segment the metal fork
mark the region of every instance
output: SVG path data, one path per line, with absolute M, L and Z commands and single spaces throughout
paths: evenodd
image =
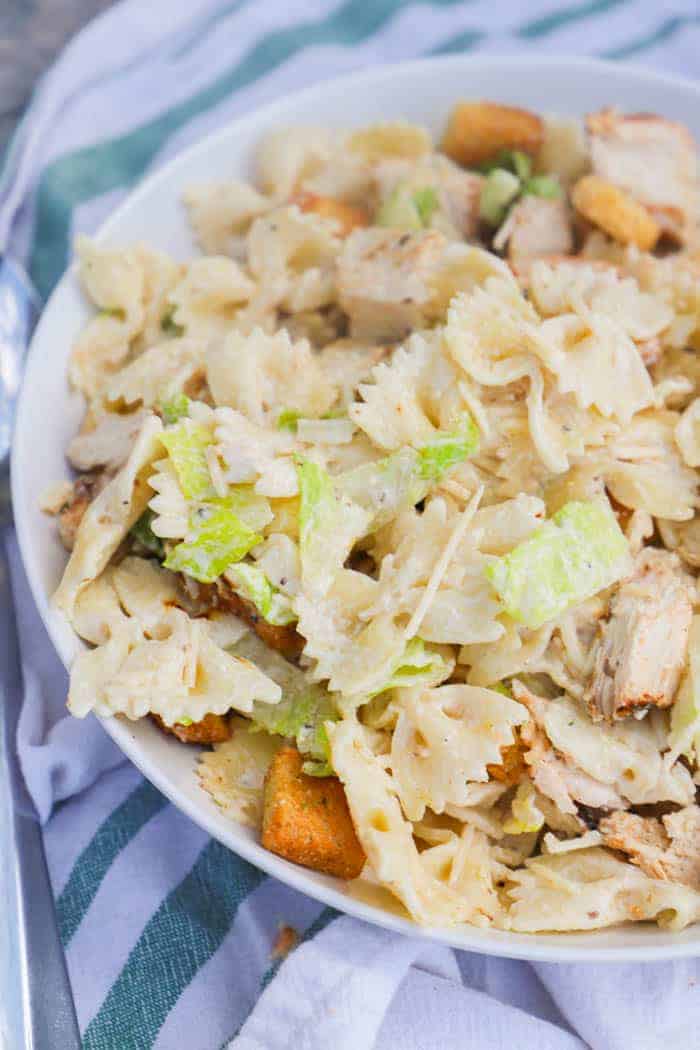
M 9 449 L 13 415 L 26 349 L 38 312 L 39 300 L 21 268 L 6 257 L 0 260 L 0 1049 L 5 1050 L 80 1050 L 81 1042 L 64 956 L 57 929 L 53 898 L 39 821 L 20 769 L 16 748 L 17 728 L 23 693 L 20 657 L 7 558 L 7 541 L 12 519 L 8 480 Z

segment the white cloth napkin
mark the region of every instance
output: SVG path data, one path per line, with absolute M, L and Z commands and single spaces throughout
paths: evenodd
M 37 615 L 14 547 L 13 580 L 21 640 L 26 695 L 18 744 L 25 776 L 46 827 L 46 843 L 81 1028 L 87 1050 L 255 1048 L 259 1050 L 411 1050 L 455 1047 L 619 1050 L 696 1047 L 700 1030 L 700 967 L 696 960 L 635 966 L 534 964 L 455 952 L 330 914 L 313 901 L 267 878 L 226 851 L 171 806 L 128 765 L 94 719 L 78 723 L 65 716 L 66 678 Z M 65 265 L 73 232 L 93 230 L 145 173 L 231 118 L 294 88 L 360 66 L 438 52 L 459 51 L 581 53 L 642 60 L 659 68 L 696 76 L 700 37 L 697 0 L 658 5 L 650 0 L 534 0 L 527 5 L 470 0 L 343 0 L 288 0 L 284 5 L 198 0 L 189 4 L 124 0 L 77 36 L 40 85 L 5 160 L 0 182 L 0 244 L 25 262 L 41 294 L 46 296 Z M 274 949 L 281 925 L 293 927 L 303 942 L 280 964 Z

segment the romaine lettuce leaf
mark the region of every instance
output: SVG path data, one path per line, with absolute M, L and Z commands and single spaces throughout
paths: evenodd
M 151 524 L 156 515 L 153 511 L 147 508 L 130 530 L 131 535 L 147 550 L 161 560 L 165 553 L 163 541 L 160 537 L 156 536 L 152 529 Z
M 471 415 L 465 413 L 454 430 L 437 434 L 435 440 L 418 449 L 419 463 L 419 474 L 421 478 L 432 481 L 440 480 L 446 472 L 477 452 L 479 448 L 479 430 Z
M 419 455 L 413 448 L 405 447 L 399 451 L 374 462 L 367 463 L 339 475 L 334 480 L 337 487 L 353 501 L 373 514 L 373 527 L 378 528 L 397 515 L 401 510 L 414 505 L 426 496 L 430 484 L 422 478 Z
M 438 685 L 450 676 L 454 667 L 454 661 L 448 661 L 437 651 L 433 649 L 427 649 L 423 640 L 417 637 L 409 641 L 403 654 L 386 685 L 372 695 L 394 688 L 405 688 L 417 685 L 422 685 L 428 688 Z
M 183 392 L 172 395 L 173 396 L 162 401 L 159 406 L 163 420 L 166 425 L 171 425 L 176 423 L 183 418 L 188 416 L 190 407 L 190 400 Z
M 164 563 L 165 568 L 184 573 L 201 582 L 210 583 L 216 580 L 231 564 L 240 560 L 263 538 L 246 525 L 224 500 L 216 504 L 204 504 L 194 511 L 190 519 L 190 537 L 177 545 L 170 551 Z
M 356 503 L 373 513 L 373 528 L 379 528 L 403 510 L 416 504 L 427 495 L 431 484 L 441 479 L 447 471 L 479 450 L 479 430 L 469 414 L 465 414 L 452 432 L 436 432 L 435 440 L 417 449 L 406 447 L 377 461 L 361 465 L 334 478 L 335 485 Z
M 322 467 L 311 461 L 300 457 L 297 463 L 300 501 L 299 524 L 302 583 L 307 592 L 319 596 L 325 594 L 359 538 L 365 534 L 371 520 L 371 515 L 347 496 L 339 486 L 337 494 L 334 481 Z
M 439 205 L 438 196 L 435 188 L 431 186 L 427 186 L 418 189 L 413 192 L 413 201 L 420 218 L 421 222 L 424 227 L 428 226 L 436 209 Z
M 296 616 L 293 611 L 290 599 L 274 586 L 261 568 L 246 562 L 240 562 L 229 567 L 226 572 L 226 577 L 232 584 L 240 596 L 252 603 L 263 618 L 269 623 L 275 625 L 286 625 L 296 621 Z
M 499 226 L 505 217 L 509 206 L 519 194 L 521 187 L 520 179 L 513 173 L 501 168 L 496 168 L 487 175 L 481 191 L 479 207 L 480 218 L 486 223 L 493 227 Z
M 503 557 L 495 559 L 486 568 L 486 575 L 500 598 L 507 613 L 514 619 L 530 628 L 536 628 L 560 615 L 570 606 L 585 600 L 622 578 L 630 570 L 630 556 L 627 542 L 609 505 L 601 501 L 568 503 L 524 541 Z
M 271 734 L 293 738 L 299 751 L 307 757 L 302 770 L 309 775 L 323 776 L 332 775 L 329 745 L 324 723 L 338 720 L 339 714 L 333 695 L 322 685 L 309 682 L 304 672 L 268 647 L 253 634 L 249 634 L 232 648 L 234 655 L 248 659 L 281 687 L 282 699 L 273 705 L 255 700 L 251 717 L 255 725 Z
M 301 412 L 291 409 L 283 409 L 279 414 L 277 418 L 277 429 L 282 430 L 288 430 L 295 433 L 297 427 L 297 422 L 301 416 Z
M 164 430 L 160 436 L 174 467 L 181 488 L 187 499 L 202 500 L 211 499 L 217 495 L 213 486 L 205 453 L 206 448 L 213 442 L 212 433 L 205 427 L 186 419 L 177 426 Z
M 252 485 L 238 485 L 229 487 L 227 497 L 218 497 L 210 501 L 212 505 L 227 507 L 240 518 L 242 522 L 255 531 L 261 530 L 274 519 L 274 515 L 269 502 L 267 498 L 256 493 Z

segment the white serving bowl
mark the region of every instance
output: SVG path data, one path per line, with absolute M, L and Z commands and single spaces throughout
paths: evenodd
M 296 124 L 315 124 L 346 127 L 399 118 L 425 124 L 438 136 L 454 101 L 466 97 L 481 97 L 521 105 L 537 111 L 577 116 L 613 103 L 628 111 L 651 111 L 686 123 L 700 141 L 700 89 L 692 83 L 627 67 L 587 60 L 453 57 L 414 62 L 355 73 L 330 83 L 319 84 L 260 109 L 192 147 L 144 181 L 99 231 L 98 240 L 124 245 L 141 239 L 180 258 L 196 253 L 179 197 L 189 183 L 251 174 L 251 158 L 261 135 L 269 129 Z M 197 750 L 164 735 L 148 719 L 134 723 L 113 719 L 103 721 L 104 728 L 132 761 L 170 800 L 215 838 L 269 874 L 339 910 L 398 931 L 489 954 L 548 961 L 645 961 L 700 954 L 700 924 L 675 935 L 647 924 L 579 934 L 529 935 L 473 928 L 421 929 L 400 915 L 349 895 L 344 883 L 294 865 L 262 849 L 253 832 L 224 816 L 200 787 L 196 776 Z M 48 631 L 66 667 L 84 645 L 49 601 L 67 561 L 53 520 L 39 512 L 38 499 L 51 483 L 66 476 L 65 450 L 81 419 L 82 399 L 67 389 L 67 362 L 72 342 L 90 314 L 72 265 L 51 296 L 33 339 L 17 415 L 12 467 L 14 511 L 21 550 L 32 591 Z

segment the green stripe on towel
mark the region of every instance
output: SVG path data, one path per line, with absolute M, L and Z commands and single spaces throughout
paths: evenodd
M 85 1033 L 83 1043 L 84 1050 L 138 1050 L 152 1046 L 169 1012 L 200 969 L 220 946 L 233 922 L 239 906 L 265 876 L 212 839 L 202 851 L 190 872 L 166 898 L 146 925 L 126 963 Z M 131 892 L 139 892 L 136 884 Z
M 525 23 L 516 31 L 516 35 L 525 39 L 532 39 L 547 35 L 576 22 L 607 12 L 612 9 L 626 4 L 629 0 L 591 0 L 591 2 L 584 3 L 559 9 L 538 19 Z
M 632 41 L 628 45 L 623 45 L 602 53 L 602 57 L 610 59 L 622 59 L 633 55 L 637 55 L 647 50 L 666 42 L 687 26 L 700 25 L 700 15 L 695 16 L 680 16 L 668 19 L 651 33 L 645 36 Z
M 119 854 L 147 822 L 165 807 L 167 800 L 150 782 L 144 780 L 110 815 L 102 824 L 76 861 L 67 882 L 56 903 L 57 919 L 60 937 L 65 948 L 80 924 L 109 869 Z

